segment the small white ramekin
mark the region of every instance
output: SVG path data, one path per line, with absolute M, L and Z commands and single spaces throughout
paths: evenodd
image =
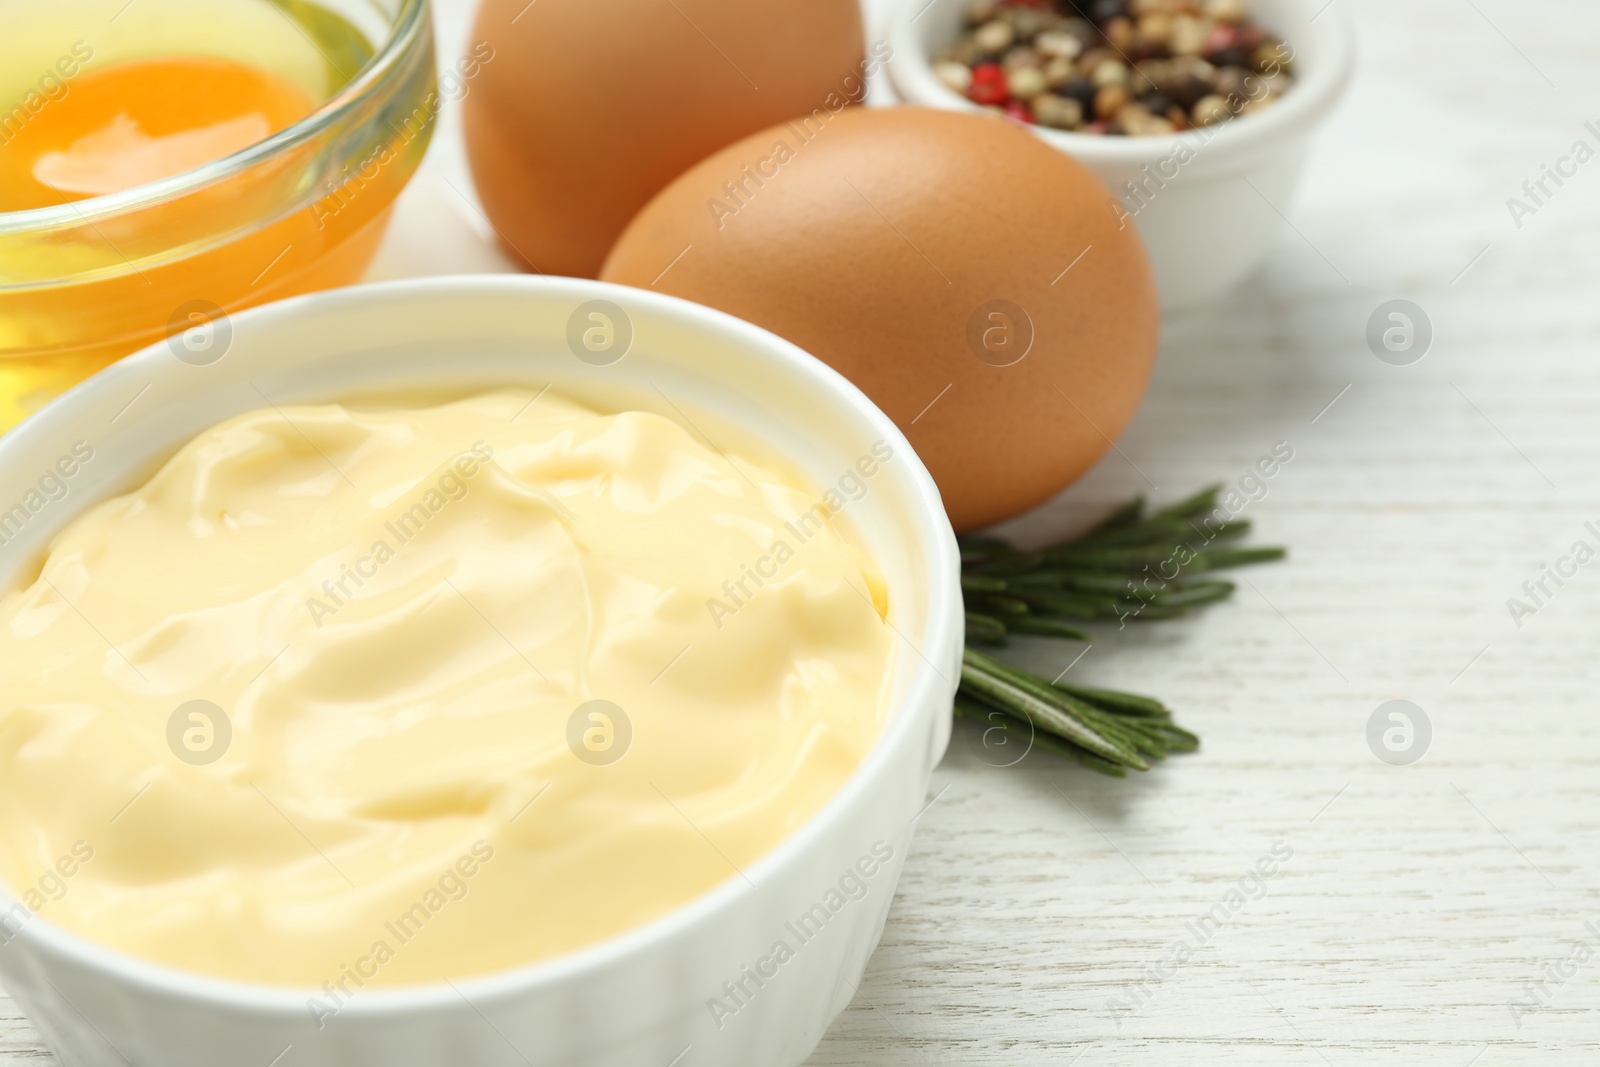
M 0 976 L 66 1067 L 662 1067 L 785 1067 L 803 1062 L 848 1001 L 879 938 L 931 772 L 947 745 L 964 632 L 957 548 L 933 481 L 894 424 L 846 379 L 791 344 L 748 323 L 685 301 L 628 288 L 572 279 L 494 276 L 400 282 L 305 296 L 240 313 L 209 331 L 143 349 L 75 388 L 0 440 L 0 508 L 22 499 L 81 440 L 95 451 L 70 481 L 70 493 L 33 511 L 0 551 L 0 581 L 10 581 L 76 513 L 144 479 L 190 437 L 219 420 L 259 406 L 473 390 L 509 384 L 552 388 L 609 408 L 644 408 L 696 423 L 715 439 L 718 426 L 749 434 L 781 451 L 821 487 L 834 484 L 881 440 L 895 453 L 840 515 L 885 573 L 897 646 L 891 713 L 880 741 L 839 794 L 811 821 L 747 871 L 656 922 L 564 957 L 492 975 L 423 986 L 361 990 L 319 1029 L 307 1004 L 320 991 L 251 985 L 183 973 L 102 948 L 17 909 L 16 899 L 0 889 Z M 609 301 L 632 327 L 626 355 L 579 353 L 592 301 Z M 852 870 L 868 887 L 834 910 L 840 879 Z M 771 963 L 779 941 L 789 943 L 794 957 Z
M 1354 60 L 1353 30 L 1345 5 L 1337 0 L 1251 0 L 1256 17 L 1292 47 L 1296 84 L 1272 107 L 1209 129 L 1155 137 L 1111 137 L 1032 127 L 1040 137 L 1080 160 L 1111 189 L 1106 208 L 1138 229 L 1149 251 L 1164 309 L 1195 306 L 1230 289 L 1263 261 L 1279 234 L 1309 154 L 1311 136 L 1332 109 L 1348 83 Z M 887 35 L 893 52 L 887 70 L 896 92 L 908 103 L 955 110 L 982 110 L 978 105 L 945 86 L 932 71 L 932 59 L 959 36 L 970 0 L 896 0 Z M 992 191 L 1003 200 L 1003 185 Z

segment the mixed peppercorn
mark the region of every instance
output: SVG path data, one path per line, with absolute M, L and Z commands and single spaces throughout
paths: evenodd
M 1252 19 L 1245 0 L 976 0 L 968 7 L 966 32 L 933 66 L 942 83 L 973 101 L 1024 122 L 1087 134 L 1148 136 L 1219 124 L 1270 106 L 1292 86 L 1291 50 Z

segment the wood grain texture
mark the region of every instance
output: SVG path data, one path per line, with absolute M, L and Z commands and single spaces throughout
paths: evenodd
M 1037 754 L 1003 770 L 980 761 L 961 727 L 941 767 L 887 926 L 857 998 L 810 1061 L 811 1067 L 1196 1064 L 1422 1064 L 1455 1067 L 1594 1062 L 1600 1054 L 1600 951 L 1519 1017 L 1512 1007 L 1600 923 L 1599 561 L 1586 567 L 1518 629 L 1505 603 L 1600 518 L 1600 160 L 1589 164 L 1518 230 L 1505 202 L 1599 120 L 1600 9 L 1575 0 L 1520 5 L 1508 0 L 1334 0 L 1353 9 L 1362 48 L 1357 84 L 1324 133 L 1273 260 L 1244 289 L 1215 307 L 1168 320 L 1155 387 L 1122 447 L 1061 500 L 1012 526 L 1018 538 L 1054 537 L 1143 489 L 1164 502 L 1214 480 L 1236 480 L 1279 440 L 1296 454 L 1248 512 L 1261 542 L 1291 545 L 1291 562 L 1246 571 L 1238 597 L 1192 620 L 1104 630 L 1071 677 L 1161 695 L 1205 741 L 1203 750 L 1128 781 L 1107 780 Z M 1363 341 L 1368 315 L 1393 297 L 1417 301 L 1436 328 L 1432 352 L 1410 368 L 1380 364 Z M 1365 724 L 1382 701 L 1415 700 L 1433 721 L 1434 739 L 1421 763 L 1391 768 L 1369 751 Z M 26 1021 L 0 997 L 0 1066 L 53 1063 Z M 1059 672 L 1078 650 L 1034 643 L 1015 650 L 1030 666 Z M 1293 854 L 1259 885 L 1247 872 L 1278 843 Z M 1227 921 L 1192 925 L 1221 903 Z M 1241 886 L 1251 898 L 1233 911 L 1225 903 Z M 1183 943 L 1191 956 L 1161 973 Z
M 1589 165 L 1518 231 L 1504 202 L 1600 118 L 1585 61 L 1600 49 L 1600 15 L 1591 6 L 1353 2 L 1362 53 L 1357 84 L 1324 133 L 1276 254 L 1250 285 L 1219 306 L 1169 320 L 1155 386 L 1122 448 L 1055 505 L 1012 525 L 1018 537 L 1053 537 L 1142 489 L 1167 500 L 1213 480 L 1234 480 L 1281 439 L 1296 455 L 1249 511 L 1262 541 L 1292 546 L 1290 563 L 1246 571 L 1238 597 L 1198 619 L 1106 634 L 1071 672 L 1082 681 L 1160 693 L 1205 740 L 1203 751 L 1126 782 L 1108 781 L 1037 755 L 1008 770 L 986 766 L 958 736 L 934 783 L 950 789 L 924 818 L 887 930 L 857 999 L 810 1062 L 812 1066 L 944 1064 L 1478 1064 L 1593 1062 L 1600 1043 L 1593 1011 L 1600 977 L 1600 897 L 1595 648 L 1600 564 L 1584 570 L 1518 630 L 1505 602 L 1600 518 L 1600 370 L 1596 364 L 1600 162 Z M 1365 347 L 1364 324 L 1377 305 L 1398 297 L 1421 304 L 1436 328 L 1429 356 L 1409 368 L 1383 365 Z M 1367 748 L 1365 724 L 1378 704 L 1399 697 L 1422 705 L 1435 727 L 1430 752 L 1412 767 L 1385 766 Z M 1294 856 L 1202 944 L 1191 928 L 1279 840 Z M 1540 1001 L 1523 990 L 1586 939 L 1596 956 Z M 1032 665 L 1055 673 L 1075 653 L 1033 645 Z M 1193 956 L 1168 967 L 1183 941 Z

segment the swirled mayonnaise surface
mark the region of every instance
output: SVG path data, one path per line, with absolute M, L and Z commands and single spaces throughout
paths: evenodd
M 882 579 L 829 518 L 849 497 L 804 489 L 796 478 L 706 442 L 692 426 L 639 410 L 603 415 L 554 395 L 508 390 L 426 408 L 389 410 L 312 406 L 255 410 L 200 434 L 139 490 L 88 510 L 53 541 L 39 571 L 0 601 L 0 876 L 20 905 L 0 914 L 0 943 L 37 917 L 138 957 L 209 975 L 319 989 L 329 1012 L 364 986 L 433 981 L 512 967 L 583 946 L 660 916 L 743 871 L 820 809 L 859 764 L 881 731 L 892 651 Z M 881 443 L 842 484 L 865 491 L 890 450 Z

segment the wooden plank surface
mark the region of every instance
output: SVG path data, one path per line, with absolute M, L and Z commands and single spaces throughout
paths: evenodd
M 1357 84 L 1319 140 L 1310 173 L 1269 267 L 1219 305 L 1168 320 L 1156 385 L 1122 446 L 1064 498 L 1012 528 L 1023 539 L 1057 535 L 1141 490 L 1168 501 L 1211 481 L 1236 481 L 1280 440 L 1295 454 L 1247 511 L 1262 541 L 1292 546 L 1291 562 L 1247 571 L 1237 599 L 1190 621 L 1105 630 L 1072 677 L 1161 695 L 1205 741 L 1204 749 L 1130 781 L 1109 781 L 1036 754 L 1009 768 L 987 766 L 960 729 L 940 770 L 885 932 L 857 998 L 809 1063 L 815 1067 L 1038 1064 L 1434 1064 L 1450 1067 L 1593 1062 L 1599 1053 L 1600 935 L 1600 789 L 1595 650 L 1600 643 L 1600 561 L 1583 568 L 1519 628 L 1506 603 L 1581 538 L 1600 512 L 1600 161 L 1588 164 L 1519 229 L 1505 202 L 1571 146 L 1599 116 L 1600 9 L 1578 1 L 1334 0 L 1353 9 L 1362 49 Z M 1412 367 L 1379 363 L 1363 340 L 1369 314 L 1396 297 L 1416 301 L 1434 323 L 1433 350 Z M 1411 767 L 1387 766 L 1368 748 L 1368 717 L 1391 698 L 1416 702 L 1434 727 L 1428 753 Z M 0 1066 L 54 1063 L 12 1003 L 0 996 Z M 397 248 L 440 224 L 419 184 L 378 274 L 407 273 Z M 1078 650 L 1032 644 L 1017 653 L 1037 668 L 1060 671 Z M 464 239 L 447 265 L 494 266 L 494 257 Z M 447 7 L 442 28 L 465 32 Z
M 1405 4 L 1352 3 L 1361 49 L 1358 82 L 1318 143 L 1308 179 L 1269 267 L 1225 304 L 1169 320 L 1156 385 L 1121 449 L 1057 504 L 1014 528 L 1037 538 L 1068 528 L 1142 488 L 1168 500 L 1213 480 L 1236 480 L 1280 439 L 1296 452 L 1249 511 L 1263 540 L 1292 546 L 1290 563 L 1248 571 L 1237 599 L 1195 620 L 1110 633 L 1072 670 L 1081 680 L 1157 693 L 1177 705 L 1206 746 L 1135 781 L 1113 782 L 1033 756 L 1008 770 L 986 766 L 958 736 L 934 783 L 949 790 L 925 817 L 883 940 L 858 998 L 812 1059 L 812 1066 L 941 1064 L 1477 1064 L 1593 1062 L 1599 1047 L 1600 947 L 1596 855 L 1600 839 L 1600 703 L 1595 696 L 1600 567 L 1582 571 L 1518 629 L 1505 602 L 1578 539 L 1600 514 L 1600 299 L 1600 163 L 1591 164 L 1518 230 L 1505 201 L 1589 132 L 1600 19 L 1594 6 L 1414 0 Z M 1363 340 L 1368 315 L 1395 297 L 1417 302 L 1436 328 L 1430 354 L 1407 368 L 1378 362 Z M 1431 750 L 1412 767 L 1387 766 L 1367 747 L 1366 721 L 1388 699 L 1414 700 L 1433 721 Z M 1523 987 L 1584 948 L 1596 956 L 1542 994 Z M 1279 842 L 1294 853 L 1260 889 L 1247 872 Z M 1249 898 L 1223 922 L 1193 926 L 1242 883 Z M 1073 653 L 1033 648 L 1038 668 L 1060 670 Z

